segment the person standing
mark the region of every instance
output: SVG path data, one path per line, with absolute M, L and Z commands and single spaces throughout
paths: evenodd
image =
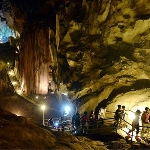
M 125 118 L 126 114 L 127 114 L 125 108 L 125 106 L 122 106 L 121 121 L 120 120 L 121 127 L 125 127 L 126 125 L 125 120 L 124 122 Z
M 135 113 L 135 117 L 132 122 L 132 129 L 128 131 L 130 132 L 127 133 L 126 139 L 131 138 L 131 137 L 130 133 L 134 131 L 136 128 L 136 134 L 135 138 L 137 141 L 141 141 L 140 137 L 138 136 L 139 132 L 139 122 L 141 111 L 139 110 L 138 109 Z
M 74 113 L 72 117 L 72 126 L 74 132 L 75 130 L 75 121 L 76 113 Z
M 82 129 L 82 133 L 84 133 L 84 135 L 87 131 L 86 123 L 88 122 L 88 113 L 85 111 L 83 115 L 81 117 L 81 121 Z
M 118 105 L 118 108 L 115 112 L 114 118 L 115 120 L 113 125 L 113 129 L 116 129 L 118 126 L 120 122 L 121 118 L 122 108 L 121 110 L 121 105 Z
M 95 115 L 93 110 L 92 110 L 89 116 L 89 121 L 90 125 L 94 125 L 95 119 Z
M 143 138 L 145 133 L 149 134 L 149 129 L 150 131 L 149 127 L 150 129 L 150 121 L 149 120 L 150 116 L 150 112 L 148 107 L 145 107 L 145 111 L 143 112 L 141 117 L 142 125 L 142 129 L 141 136 L 142 134 Z
M 121 119 L 124 120 L 125 118 L 126 113 L 125 106 L 122 106 L 122 110 Z
M 78 133 L 79 132 L 80 122 L 80 116 L 79 112 L 77 112 L 73 115 L 72 119 L 72 123 L 73 131 L 75 131 L 75 133 Z
M 106 107 L 104 105 L 101 109 L 100 107 L 99 114 L 99 118 L 101 123 L 103 124 L 104 122 L 106 111 Z
M 48 125 L 52 127 L 53 125 L 53 118 L 51 117 L 48 121 Z

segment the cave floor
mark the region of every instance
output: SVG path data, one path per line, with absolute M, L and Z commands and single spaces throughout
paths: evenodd
M 150 144 L 142 139 L 141 142 L 137 142 L 133 137 L 132 141 L 131 139 L 128 140 L 124 137 L 127 135 L 125 131 L 121 130 L 124 128 L 118 128 L 117 130 L 113 130 L 113 124 L 114 120 L 113 119 L 109 119 L 111 120 L 105 122 L 104 125 L 98 126 L 93 128 L 91 132 L 90 133 L 90 129 L 87 135 L 79 134 L 74 136 L 83 136 L 87 137 L 93 141 L 99 141 L 104 142 L 105 145 L 107 145 L 108 149 L 126 149 L 130 150 L 135 149 L 150 149 Z
M 99 141 L 104 142 L 105 145 L 107 145 L 107 147 L 109 150 L 114 149 L 122 149 L 122 150 L 126 149 L 131 150 L 135 149 L 137 150 L 150 149 L 150 147 L 149 143 L 142 142 L 138 142 L 129 140 L 127 140 L 119 134 L 115 132 L 108 133 L 107 131 L 107 134 L 100 134 L 98 133 L 86 135 L 86 137 L 87 137 L 92 140 L 95 141 Z

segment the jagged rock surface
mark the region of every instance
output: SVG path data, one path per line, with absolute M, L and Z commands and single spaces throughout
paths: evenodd
M 127 106 L 127 109 L 137 110 L 137 108 L 144 110 L 145 106 L 149 105 L 149 71 L 149 39 L 148 41 L 149 33 L 149 2 L 143 3 L 141 0 L 137 1 L 133 0 L 132 2 L 127 0 L 117 1 L 110 0 L 104 1 L 85 1 L 78 1 L 68 2 L 68 5 L 58 13 L 59 22 L 57 25 L 60 33 L 59 36 L 60 41 L 59 46 L 59 54 L 62 58 L 58 57 L 59 64 L 61 65 L 62 80 L 68 87 L 72 99 L 80 101 L 80 108 L 81 112 L 87 110 L 89 111 L 94 109 L 98 110 L 103 105 L 107 105 L 107 109 L 111 111 L 115 111 L 117 105 L 120 104 Z
M 0 147 L 3 149 L 51 149 L 55 150 L 61 149 L 65 150 L 72 149 L 83 149 L 81 150 L 88 149 L 101 149 L 105 150 L 107 149 L 103 142 L 94 142 L 87 138 L 82 138 L 80 137 L 78 138 L 68 133 L 52 131 L 50 131 L 34 124 L 31 120 L 26 119 L 25 117 L 17 116 L 9 112 L 5 111 L 2 109 L 0 109 L 0 129 L 1 127 L 0 134 Z
M 42 17 L 52 18 L 46 8 L 44 13 L 42 11 L 45 5 L 40 6 L 35 3 L 37 7 L 34 9 L 24 10 L 25 13 L 27 11 L 29 16 L 23 17 L 25 22 L 19 29 L 22 39 L 20 53 L 20 64 L 21 68 L 19 69 L 22 81 L 25 81 L 24 84 L 25 91 L 29 94 L 39 92 L 43 94 L 47 92 L 49 79 L 53 80 L 54 91 L 59 87 L 59 83 L 64 84 L 67 88 L 67 92 L 69 92 L 69 98 L 78 103 L 78 106 L 81 113 L 86 110 L 90 111 L 94 109 L 98 110 L 103 104 L 107 105 L 107 109 L 113 111 L 116 109 L 117 104 L 121 104 L 127 106 L 128 109 L 136 110 L 140 105 L 140 109 L 143 110 L 145 106 L 149 105 L 149 90 L 150 86 L 149 81 L 149 31 L 149 7 L 150 2 L 148 0 L 144 2 L 141 0 L 123 0 L 119 1 L 111 0 L 102 1 L 90 0 L 75 0 L 71 1 L 67 1 L 58 7 L 57 8 L 57 15 L 53 22 L 56 26 L 55 30 L 49 23 L 53 20 L 43 20 Z M 49 75 L 49 65 L 53 65 L 53 75 Z M 17 6 L 20 11 L 21 6 L 16 5 L 12 5 L 14 9 L 11 9 L 15 12 Z M 11 17 L 16 20 L 20 18 L 19 16 L 10 14 Z M 57 5 L 52 5 L 52 0 L 49 4 L 51 10 Z M 52 37 L 52 40 L 49 44 L 49 33 Z M 12 26 L 17 27 L 15 22 L 13 22 Z M 41 15 L 43 16 L 37 19 L 37 15 Z M 34 16 L 30 16 L 32 11 Z M 44 90 L 40 87 L 44 85 Z M 56 34 L 56 39 L 54 38 Z

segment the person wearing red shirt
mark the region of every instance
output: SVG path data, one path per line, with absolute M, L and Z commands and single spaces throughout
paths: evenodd
M 150 115 L 150 111 L 148 107 L 145 107 L 145 111 L 143 112 L 141 117 L 142 123 L 142 130 L 141 134 L 143 138 L 144 136 L 145 133 L 149 134 L 150 126 L 150 120 L 149 122 Z
M 88 122 L 88 113 L 85 111 L 83 115 L 81 117 L 81 121 L 82 129 L 82 133 L 84 133 L 84 135 L 87 131 L 86 123 Z

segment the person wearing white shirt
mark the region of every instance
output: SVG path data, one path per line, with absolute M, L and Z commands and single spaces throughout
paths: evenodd
M 105 107 L 101 107 L 99 111 L 99 116 L 100 120 L 102 123 L 103 125 L 104 121 L 106 112 L 106 107 L 104 106 Z

